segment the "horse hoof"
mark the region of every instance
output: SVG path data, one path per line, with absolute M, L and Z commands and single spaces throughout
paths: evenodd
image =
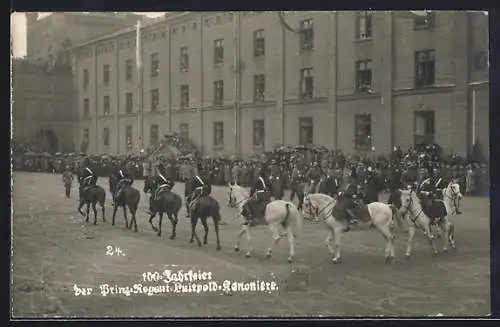
M 410 259 L 410 254 L 405 254 L 405 259 L 408 260 Z
M 198 243 L 198 247 L 202 248 L 200 247 L 202 247 L 202 244 L 200 243 Z
M 193 243 L 195 241 L 191 239 L 189 242 L 189 243 Z
M 175 236 L 173 234 L 171 237 L 170 235 L 170 240 L 176 239 L 175 238 Z
M 221 246 L 219 246 L 221 245 L 217 246 L 216 250 L 219 251 L 221 250 Z
M 440 253 L 437 251 L 436 250 L 433 254 L 435 255 L 433 256 L 436 256 Z
M 112 226 L 116 225 L 114 224 L 116 223 L 112 223 Z
M 385 262 L 386 264 L 390 264 L 394 262 L 394 257 L 390 256 L 385 258 Z
M 449 251 L 448 250 L 447 248 L 443 248 L 443 252 L 445 253 Z
M 234 250 L 235 252 L 239 252 L 240 250 L 240 248 L 239 247 L 235 247 Z
M 332 263 L 335 264 L 339 264 L 341 261 L 341 259 L 339 258 L 332 258 Z
M 160 237 L 161 237 L 161 233 L 157 233 L 157 236 Z
M 251 256 L 251 254 L 250 253 L 246 253 L 245 256 L 246 258 L 250 258 Z
M 293 262 L 293 258 L 288 258 L 287 261 L 288 264 L 292 264 Z

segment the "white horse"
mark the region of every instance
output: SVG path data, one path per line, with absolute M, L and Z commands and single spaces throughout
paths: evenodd
M 305 197 L 303 211 L 304 218 L 319 221 L 324 221 L 328 227 L 329 231 L 328 235 L 325 241 L 328 248 L 333 257 L 332 259 L 333 263 L 339 263 L 341 259 L 341 242 L 343 233 L 347 223 L 334 217 L 334 209 L 337 203 L 337 200 L 325 194 L 317 193 L 315 194 L 309 194 Z M 379 202 L 375 202 L 367 205 L 368 212 L 370 217 L 370 221 L 388 242 L 385 248 L 385 258 L 387 263 L 393 262 L 395 257 L 394 241 L 395 237 L 393 233 L 394 227 L 393 212 L 390 206 L 384 203 Z M 331 245 L 333 239 L 335 244 L 335 250 Z
M 401 203 L 399 210 L 402 217 L 407 217 L 409 224 L 407 246 L 405 254 L 406 258 L 410 258 L 412 250 L 415 233 L 417 228 L 422 229 L 429 242 L 434 254 L 438 254 L 438 250 L 434 243 L 434 236 L 431 230 L 432 219 L 425 214 L 422 207 L 421 202 L 413 188 L 408 190 L 399 190 Z M 443 251 L 446 252 L 450 241 L 452 248 L 455 248 L 455 243 L 453 237 L 453 227 L 448 218 L 448 215 L 440 218 L 439 217 L 438 226 L 444 232 L 446 236 L 444 240 Z M 448 208 L 445 202 L 445 207 L 448 213 Z
M 296 206 L 291 202 L 280 200 L 271 201 L 266 207 L 265 212 L 265 221 L 273 234 L 273 241 L 266 253 L 266 257 L 270 258 L 275 247 L 278 243 L 282 236 L 279 231 L 279 224 L 283 227 L 289 242 L 290 250 L 289 256 L 287 260 L 290 264 L 292 262 L 295 254 L 295 238 L 302 229 L 302 217 Z M 240 239 L 242 235 L 246 233 L 249 247 L 245 257 L 250 258 L 254 249 L 251 234 L 251 227 L 246 218 L 241 215 L 243 207 L 250 198 L 247 192 L 235 182 L 234 184 L 228 184 L 229 188 L 229 205 L 239 209 L 239 215 L 242 222 L 242 228 L 238 234 L 234 250 L 239 253 L 240 247 Z

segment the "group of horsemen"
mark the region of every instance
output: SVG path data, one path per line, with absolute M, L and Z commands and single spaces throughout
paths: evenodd
M 303 196 L 312 193 L 323 193 L 338 199 L 339 217 L 352 224 L 358 220 L 356 209 L 365 204 L 378 201 L 378 196 L 384 187 L 376 170 L 368 166 L 361 179 L 353 169 L 347 178 L 347 182 L 344 182 L 338 168 L 325 171 L 319 167 L 317 163 L 313 163 L 307 170 L 298 166 L 294 167 L 291 176 L 292 200 L 298 184 L 304 184 Z M 283 175 L 271 161 L 271 168 L 262 165 L 252 186 L 248 199 L 243 207 L 241 214 L 250 222 L 264 218 L 265 207 L 272 197 L 281 199 L 282 195 L 272 191 L 272 184 Z M 434 166 L 429 177 L 419 182 L 415 181 L 411 185 L 421 200 L 424 207 L 429 206 L 437 199 L 441 199 L 443 189 L 453 180 L 445 180 L 440 175 L 439 168 Z M 186 182 L 191 186 L 184 191 L 189 207 L 198 200 L 211 194 L 211 185 L 208 177 L 201 174 L 202 170 L 199 165 L 190 181 Z M 175 184 L 173 177 L 169 175 L 168 171 L 161 163 L 157 170 L 157 175 L 148 177 L 153 188 L 149 202 L 150 204 L 149 214 L 154 201 L 164 192 L 171 192 Z M 124 187 L 133 185 L 134 177 L 127 167 L 127 162 L 123 161 L 112 176 L 116 182 L 113 197 L 115 201 L 122 196 Z M 78 177 L 80 194 L 97 184 L 98 177 L 89 160 L 84 158 Z M 395 168 L 388 182 L 390 196 L 389 204 L 392 200 L 392 194 L 404 186 L 408 186 L 401 171 Z M 455 205 L 457 214 L 460 214 L 458 199 Z

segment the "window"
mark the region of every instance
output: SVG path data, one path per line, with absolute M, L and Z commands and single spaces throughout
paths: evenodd
M 366 91 L 371 90 L 372 84 L 372 61 L 370 60 L 361 60 L 356 62 L 356 90 L 361 91 Z
M 189 107 L 189 86 L 187 85 L 181 85 L 180 89 L 181 97 L 180 101 L 181 108 L 185 108 Z
M 265 44 L 264 31 L 263 29 L 254 32 L 254 42 L 253 40 L 254 48 L 254 57 L 260 57 L 265 55 Z
M 415 111 L 414 116 L 414 145 L 416 146 L 422 144 L 434 144 L 434 136 L 435 120 L 435 116 L 434 111 Z
M 89 99 L 87 98 L 83 100 L 83 116 L 85 117 L 89 117 L 90 115 L 90 106 Z
M 300 145 L 312 145 L 313 143 L 313 119 L 310 117 L 301 117 L 303 118 L 299 118 L 299 141 Z
M 126 66 L 126 81 L 130 81 L 132 80 L 133 72 L 133 66 L 132 59 L 128 59 L 125 64 Z
M 419 51 L 415 52 L 415 86 L 420 87 L 433 85 L 435 80 L 435 50 L 428 50 L 424 51 Z
M 155 53 L 151 55 L 151 77 L 157 77 L 159 73 L 159 62 L 158 53 Z
M 187 144 L 189 141 L 189 125 L 186 123 L 182 123 L 180 126 L 180 140 L 183 144 Z
M 103 115 L 106 116 L 110 115 L 110 97 L 108 96 L 104 96 L 103 99 Z
M 127 149 L 131 149 L 132 147 L 132 126 L 128 125 L 130 126 L 126 126 L 125 137 L 126 147 Z
M 110 65 L 106 64 L 104 65 L 103 66 L 103 84 L 105 85 L 109 85 L 110 81 Z
M 214 146 L 221 146 L 223 145 L 224 137 L 223 122 L 215 122 L 214 125 Z
M 263 119 L 253 120 L 253 145 L 256 146 L 264 146 L 265 142 L 265 123 Z
M 126 93 L 126 114 L 129 114 L 133 112 L 133 97 L 131 92 L 127 92 L 129 93 Z
M 371 115 L 367 114 L 355 115 L 355 149 L 360 150 L 366 150 L 371 149 L 372 145 L 372 140 L 371 119 Z
M 159 90 L 157 89 L 152 89 L 151 92 L 151 111 L 156 111 L 159 107 Z
M 304 20 L 300 22 L 300 34 L 301 50 L 312 50 L 314 47 L 314 34 L 313 23 L 313 19 L 307 19 L 309 20 Z
M 372 14 L 369 12 L 364 11 L 364 12 L 358 14 L 356 18 L 356 36 L 358 40 L 361 40 L 368 39 L 372 38 Z
M 105 146 L 109 146 L 109 128 L 107 127 L 106 126 L 103 130 L 103 145 Z
M 303 68 L 305 69 L 301 69 L 300 80 L 300 95 L 301 99 L 309 99 L 313 98 L 313 83 L 312 68 Z
M 223 39 L 218 39 L 214 41 L 214 64 L 222 64 L 224 61 L 224 44 Z
M 254 102 L 260 102 L 265 100 L 265 75 L 263 74 L 256 74 L 258 75 L 254 75 Z
M 224 92 L 224 85 L 223 80 L 218 80 L 214 82 L 214 105 L 221 105 L 223 104 Z
M 414 25 L 415 29 L 421 29 L 430 28 L 434 26 L 435 20 L 435 13 L 433 12 L 427 12 L 426 15 L 422 16 L 418 15 L 419 16 L 414 17 Z
M 183 71 L 187 71 L 189 67 L 189 66 L 188 47 L 182 47 L 180 50 L 180 70 Z
M 89 143 L 89 130 L 88 128 L 84 128 L 83 131 L 83 142 L 87 143 L 88 141 Z
M 83 88 L 86 89 L 88 88 L 89 84 L 89 73 L 88 69 L 84 69 L 83 74 Z
M 158 125 L 151 125 L 150 130 L 150 145 L 156 145 L 159 141 L 159 129 Z

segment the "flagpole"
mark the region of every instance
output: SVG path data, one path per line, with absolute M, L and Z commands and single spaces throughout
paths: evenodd
M 143 128 L 142 120 L 143 116 L 142 99 L 143 94 L 142 93 L 142 80 L 143 76 L 142 72 L 141 41 L 140 33 L 141 23 L 138 19 L 136 27 L 136 57 L 137 79 L 137 106 L 138 110 L 137 115 L 138 113 L 137 120 L 137 149 L 139 150 L 143 148 L 142 132 Z

